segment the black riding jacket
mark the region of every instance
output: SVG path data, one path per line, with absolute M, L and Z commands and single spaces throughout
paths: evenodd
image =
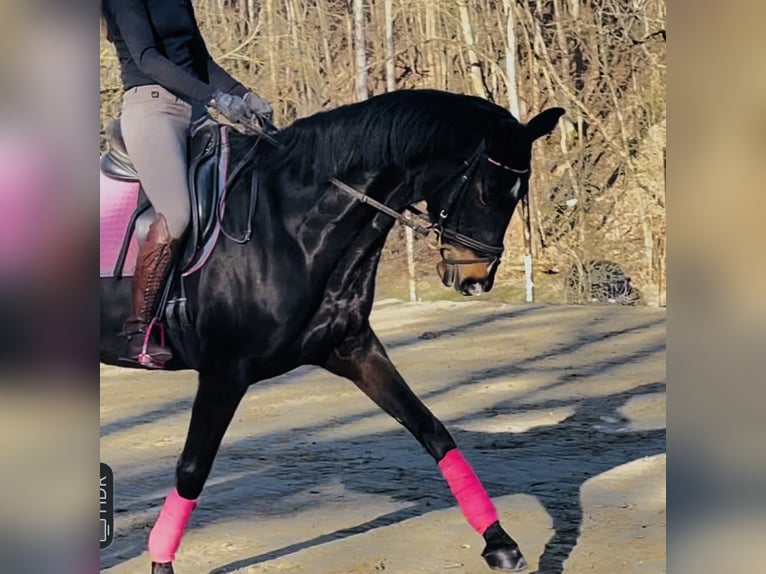
M 211 100 L 216 89 L 243 96 L 248 90 L 213 61 L 200 32 L 190 0 L 102 0 L 103 14 L 107 25 L 108 39 L 115 45 L 121 68 L 121 78 L 125 90 L 144 85 L 159 84 L 190 104 L 199 103 L 206 104 Z

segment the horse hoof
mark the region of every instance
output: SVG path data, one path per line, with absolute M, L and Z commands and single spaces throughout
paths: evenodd
M 523 570 L 527 568 L 527 563 L 517 546 L 516 548 L 507 548 L 485 549 L 482 555 L 490 568 L 496 570 L 514 572 Z
M 172 562 L 164 563 L 158 563 L 152 562 L 152 567 L 151 574 L 174 574 L 173 565 L 172 567 Z
M 482 554 L 483 557 L 491 569 L 513 572 L 523 570 L 527 568 L 527 564 L 517 544 L 502 528 L 498 522 L 494 522 L 485 532 L 483 536 L 486 542 L 486 546 Z

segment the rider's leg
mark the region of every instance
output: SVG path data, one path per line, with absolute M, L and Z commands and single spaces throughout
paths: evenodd
M 143 188 L 157 215 L 144 242 L 140 244 L 133 286 L 133 313 L 123 328 L 129 336 L 128 357 L 138 359 L 142 350 L 147 326 L 154 312 L 159 295 L 190 219 L 190 210 L 187 177 L 187 154 L 188 136 L 192 113 L 191 106 L 158 85 L 136 87 L 126 92 L 123 103 L 121 125 L 126 147 L 139 175 Z M 163 363 L 171 358 L 170 350 L 150 341 L 147 347 L 147 354 L 155 362 Z

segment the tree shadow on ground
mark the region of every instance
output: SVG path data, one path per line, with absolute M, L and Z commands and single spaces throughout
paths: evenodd
M 582 485 L 588 480 L 617 466 L 665 451 L 665 430 L 634 431 L 624 430 L 630 422 L 618 410 L 629 398 L 665 391 L 665 383 L 652 383 L 610 396 L 585 399 L 578 406 L 574 414 L 556 425 L 535 428 L 522 433 L 491 433 L 460 431 L 453 434 L 478 474 L 493 497 L 515 494 L 531 494 L 537 498 L 552 518 L 554 532 L 540 557 L 537 572 L 541 574 L 561 574 L 566 560 L 576 545 L 583 519 L 580 495 Z M 410 507 L 381 516 L 367 522 L 231 563 L 213 570 L 211 574 L 228 573 L 331 541 L 335 541 L 454 505 L 454 500 L 439 487 L 440 477 L 427 477 L 395 466 L 377 467 L 370 465 L 366 470 L 377 477 L 377 484 L 393 484 L 377 490 L 381 493 L 412 503 Z M 356 483 L 357 474 L 343 475 L 342 479 L 345 487 L 370 492 L 370 482 Z M 551 401 L 537 405 L 542 409 L 562 406 L 562 401 Z M 388 457 L 376 450 L 384 464 Z M 466 417 L 463 422 L 470 422 L 472 417 Z
M 532 353 L 517 351 L 505 362 L 489 357 L 485 366 L 473 367 L 457 376 L 442 368 L 443 381 L 418 394 L 424 401 L 460 399 L 474 384 L 530 376 L 546 381 L 532 389 L 497 395 L 497 401 L 445 422 L 492 497 L 520 494 L 534 495 L 552 518 L 553 533 L 538 561 L 540 574 L 560 574 L 578 539 L 583 520 L 579 491 L 587 480 L 624 463 L 665 451 L 665 430 L 632 431 L 619 410 L 630 398 L 664 392 L 665 383 L 636 381 L 631 389 L 619 378 L 623 366 L 661 359 L 665 349 L 662 320 L 641 315 L 629 327 L 611 328 L 600 319 L 590 321 L 575 336 Z M 375 417 L 386 416 L 372 402 L 367 409 L 356 408 L 321 422 L 224 442 L 190 525 L 189 530 L 239 519 L 275 518 L 328 507 L 321 489 L 339 487 L 346 499 L 375 494 L 399 504 L 399 509 L 307 539 L 292 542 L 216 568 L 215 573 L 231 572 L 439 510 L 456 507 L 454 499 L 432 461 L 405 430 L 394 426 L 387 432 L 363 432 L 346 439 L 359 422 L 363 427 Z M 117 517 L 125 527 L 117 531 L 113 545 L 101 552 L 101 568 L 108 568 L 143 554 L 149 531 L 174 477 L 166 456 L 129 475 L 116 477 Z M 518 432 L 483 432 L 487 418 L 563 407 L 573 413 L 561 422 Z M 473 317 L 432 332 L 429 337 L 467 336 L 470 331 L 479 342 L 491 323 L 493 331 L 514 332 L 515 322 L 523 313 L 511 310 L 488 321 Z M 153 406 L 144 413 L 105 424 L 101 434 L 130 431 L 140 438 L 142 425 L 188 409 L 188 398 Z M 616 386 L 606 382 L 602 396 L 578 398 L 575 385 L 581 378 L 603 380 L 615 378 Z M 602 348 L 621 336 L 641 336 L 642 345 L 628 344 L 618 353 L 589 355 L 589 348 Z M 388 348 L 422 350 L 428 343 L 420 337 L 391 338 Z M 298 377 L 315 368 L 303 367 L 284 376 L 257 385 L 260 389 Z M 556 399 L 539 399 L 540 393 L 565 397 Z M 520 525 L 506 524 L 512 537 Z M 497 430 L 499 418 L 491 422 L 492 431 Z
M 356 525 L 291 544 L 221 566 L 211 571 L 217 574 L 229 573 L 332 541 L 336 541 L 438 510 L 455 507 L 455 502 L 429 457 L 418 451 L 411 436 L 402 430 L 318 443 L 297 442 L 284 433 L 240 441 L 222 448 L 217 464 L 226 466 L 227 477 L 207 487 L 200 509 L 196 511 L 190 527 L 246 517 L 276 516 L 322 506 L 322 496 L 290 503 L 291 497 L 312 491 L 331 481 L 340 481 L 346 490 L 367 494 L 382 494 L 409 506 Z M 535 495 L 551 517 L 554 531 L 539 560 L 539 574 L 560 574 L 578 539 L 583 518 L 580 497 L 581 486 L 589 479 L 622 464 L 665 451 L 665 430 L 627 431 L 628 420 L 618 410 L 633 397 L 665 391 L 664 383 L 649 383 L 618 393 L 576 401 L 552 400 L 534 404 L 536 410 L 572 406 L 576 412 L 557 424 L 533 428 L 521 433 L 453 431 L 456 440 L 492 497 L 520 494 Z M 110 555 L 102 555 L 102 567 L 107 567 L 142 554 L 145 547 L 146 536 L 156 514 L 116 542 Z M 484 412 L 452 420 L 450 426 L 476 422 L 489 416 Z M 137 487 L 157 476 L 150 472 L 128 479 Z M 516 410 L 508 400 L 496 404 L 494 411 Z M 255 501 L 246 492 L 259 493 Z M 129 506 L 126 510 L 146 510 Z M 159 506 L 161 498 L 151 504 Z

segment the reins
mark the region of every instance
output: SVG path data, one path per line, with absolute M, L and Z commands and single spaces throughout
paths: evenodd
M 443 238 L 448 239 L 482 255 L 469 259 L 451 259 L 441 254 L 443 262 L 449 265 L 463 265 L 479 263 L 491 263 L 498 262 L 505 248 L 501 245 L 490 245 L 445 227 L 452 208 L 460 201 L 473 178 L 479 160 L 483 156 L 492 164 L 515 173 L 522 174 L 530 171 L 514 169 L 494 160 L 484 153 L 483 141 L 469 159 L 464 160 L 459 171 L 444 183 L 451 183 L 455 178 L 460 177 L 459 182 L 448 196 L 447 207 L 439 212 L 439 222 L 433 223 L 415 206 L 410 206 L 406 209 L 417 217 L 410 218 L 358 190 L 350 185 L 336 178 L 330 178 L 330 183 L 359 202 L 366 204 L 385 214 L 422 235 L 427 235 L 433 232 L 437 235 L 439 249 L 444 250 Z M 285 146 L 264 130 L 263 126 L 254 121 L 247 124 L 241 123 L 250 134 L 261 137 L 278 149 L 283 150 Z M 253 145 L 236 165 L 226 183 L 227 190 L 241 173 L 245 165 L 254 157 L 259 139 Z M 267 123 L 267 128 L 276 131 L 274 127 Z
M 409 207 L 409 211 L 417 215 L 421 221 L 414 221 L 384 204 L 361 192 L 350 185 L 336 178 L 330 178 L 331 183 L 358 201 L 369 205 L 379 211 L 393 218 L 403 225 L 409 227 L 423 235 L 427 235 L 434 230 L 434 224 L 427 220 L 417 208 Z M 226 187 L 229 188 L 241 173 L 243 168 L 254 158 L 258 143 L 257 139 L 254 144 L 245 154 L 232 171 L 231 176 L 227 179 Z M 255 135 L 264 139 L 276 148 L 281 150 L 285 147 L 259 125 L 253 124 L 242 124 L 252 133 L 248 135 Z
M 360 202 L 367 204 L 381 212 L 393 218 L 402 224 L 409 227 L 423 235 L 427 235 L 434 230 L 435 225 L 422 216 L 422 212 L 411 206 L 407 209 L 416 215 L 421 221 L 411 219 L 380 202 L 336 178 L 331 178 L 330 182 L 341 190 Z M 428 221 L 428 223 L 423 223 L 423 221 Z

